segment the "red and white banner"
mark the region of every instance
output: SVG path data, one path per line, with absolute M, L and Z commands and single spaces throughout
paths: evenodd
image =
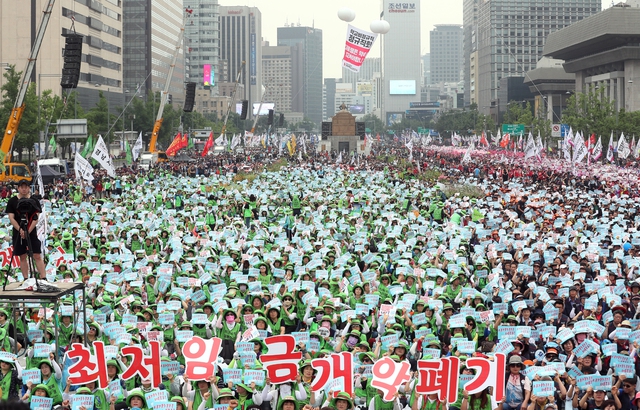
M 354 72 L 358 72 L 377 37 L 377 34 L 362 30 L 350 25 L 348 25 L 345 48 L 342 66 Z
M 438 394 L 438 400 L 453 403 L 457 402 L 460 386 L 470 394 L 478 393 L 493 385 L 492 399 L 498 404 L 505 396 L 505 377 L 506 355 L 497 352 L 491 360 L 481 357 L 472 357 L 466 360 L 466 367 L 475 370 L 475 374 L 462 381 L 460 375 L 460 360 L 456 356 L 431 360 L 417 360 L 418 378 L 415 390 L 419 395 Z M 356 374 L 351 352 L 333 353 L 327 357 L 313 359 L 310 364 L 317 372 L 310 386 L 312 392 L 323 390 L 332 398 L 339 392 L 345 392 L 354 397 L 354 384 L 363 374 Z M 293 335 L 278 335 L 263 339 L 269 351 L 259 357 L 267 377 L 274 384 L 295 382 L 299 372 L 299 362 L 302 357 L 301 351 L 296 351 L 296 341 Z M 108 388 L 107 368 L 104 342 L 98 341 L 93 344 L 93 353 L 85 345 L 74 343 L 66 354 L 69 359 L 77 359 L 69 369 L 69 384 L 81 385 L 96 381 L 100 388 Z M 186 341 L 181 350 L 185 360 L 185 375 L 191 380 L 208 380 L 215 375 L 222 342 L 220 338 L 203 339 L 196 336 Z M 149 341 L 150 353 L 145 353 L 140 346 L 125 346 L 121 354 L 131 357 L 121 377 L 126 380 L 135 376 L 151 379 L 153 387 L 158 387 L 162 381 L 161 372 L 160 341 Z M 393 400 L 400 388 L 411 378 L 409 361 L 397 362 L 388 357 L 383 357 L 373 364 L 371 385 L 383 393 L 382 399 L 388 402 Z

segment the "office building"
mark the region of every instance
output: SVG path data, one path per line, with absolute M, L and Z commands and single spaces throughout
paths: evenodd
M 297 69 L 294 73 L 293 66 L 302 60 L 302 47 L 298 44 L 291 46 L 269 46 L 268 43 L 262 48 L 263 68 L 262 72 L 263 76 L 263 83 L 266 88 L 265 101 L 275 103 L 275 111 L 285 113 L 293 112 L 292 106 L 293 88 L 299 89 L 302 85 L 302 73 Z
M 226 60 L 228 67 L 228 82 L 234 83 L 239 72 L 241 72 L 239 83 L 244 86 L 244 95 L 238 94 L 237 98 L 249 100 L 249 107 L 254 103 L 259 103 L 262 97 L 262 39 L 261 12 L 257 7 L 235 6 L 220 6 L 219 10 L 220 34 L 220 59 Z M 241 66 L 244 60 L 245 66 Z M 249 117 L 253 116 L 249 112 Z
M 469 0 L 464 5 L 473 8 L 465 11 L 465 20 L 477 10 L 477 29 L 475 36 L 477 47 L 477 76 L 471 92 L 477 92 L 477 102 L 480 113 L 489 114 L 491 105 L 499 105 L 498 97 L 500 80 L 505 77 L 522 76 L 528 71 L 534 69 L 538 60 L 542 57 L 545 40 L 549 34 L 575 23 L 600 11 L 601 7 L 601 0 L 550 0 L 542 2 L 535 0 L 520 0 L 516 1 L 500 0 L 487 0 L 476 4 Z M 470 62 L 472 47 L 465 47 L 465 62 Z M 470 70 L 468 70 L 469 80 L 464 82 L 470 84 Z
M 463 69 L 464 91 L 464 105 L 477 104 L 477 96 L 475 84 L 476 78 L 475 73 L 477 58 L 477 41 L 478 19 L 478 10 L 479 0 L 463 0 Z
M 277 28 L 278 46 L 301 47 L 301 59 L 293 59 L 292 64 L 292 76 L 301 78 L 301 82 L 297 84 L 292 84 L 292 104 L 291 111 L 296 112 L 303 112 L 305 116 L 315 123 L 319 130 L 322 121 L 323 111 L 322 37 L 322 30 L 311 27 L 295 26 Z
M 361 67 L 359 72 L 357 73 L 345 68 L 342 69 L 342 81 L 352 83 L 355 87 L 358 82 L 363 81 L 371 81 L 374 77 L 374 73 L 381 73 L 380 58 L 371 58 L 366 58 Z
M 461 80 L 462 75 L 463 47 L 463 30 L 460 25 L 448 24 L 442 24 L 440 25 L 435 25 L 435 29 L 430 32 L 430 66 L 431 84 L 437 85 L 451 82 L 456 83 Z
M 220 49 L 220 24 L 219 20 L 220 8 L 218 0 L 183 0 L 183 8 L 192 12 L 186 15 L 184 40 L 185 50 L 185 81 L 197 83 L 197 89 L 209 89 L 213 93 L 215 85 L 218 81 L 218 77 Z
M 70 32 L 71 24 L 75 22 L 75 31 L 84 36 L 80 74 L 80 80 L 76 90 L 79 102 L 85 110 L 94 108 L 99 99 L 99 92 L 102 91 L 108 101 L 111 110 L 115 113 L 117 107 L 122 107 L 124 102 L 123 83 L 123 45 L 122 2 L 117 0 L 82 2 L 71 0 L 58 0 L 55 4 L 40 50 L 31 81 L 38 83 L 36 91 L 52 90 L 54 95 L 63 95 L 60 85 L 63 63 L 63 53 L 65 46 L 65 39 L 62 35 Z M 0 1 L 0 39 L 0 62 L 15 65 L 17 71 L 23 71 L 26 67 L 28 57 L 42 18 L 42 11 L 47 4 L 46 0 L 35 0 L 26 2 Z
M 124 0 L 123 5 L 123 80 L 125 92 L 125 98 L 132 98 L 138 89 L 138 96 L 147 96 L 150 91 L 156 92 L 164 90 L 180 32 L 183 25 L 184 13 L 181 0 Z M 184 101 L 185 68 L 184 63 L 184 47 L 181 46 L 169 88 L 169 94 L 173 103 L 181 105 Z M 189 22 L 199 18 L 195 16 L 186 14 Z
M 391 29 L 388 33 L 382 36 L 383 46 L 383 77 L 385 82 L 383 116 L 382 120 L 388 125 L 402 119 L 409 108 L 411 102 L 420 101 L 420 88 L 422 83 L 421 52 L 420 2 L 416 0 L 408 3 L 399 3 L 395 1 L 384 0 L 384 19 L 389 22 Z
M 571 26 L 550 35 L 544 49 L 544 56 L 564 60 L 563 66 L 564 72 L 574 75 L 574 88 L 576 94 L 593 92 L 600 94 L 612 102 L 615 110 L 640 111 L 640 3 L 636 0 L 614 6 Z M 553 95 L 553 90 L 545 90 L 546 103 L 549 111 L 557 110 L 563 99 Z
M 427 53 L 422 56 L 422 75 L 423 81 L 422 85 L 425 86 L 431 85 L 431 70 L 430 63 L 431 59 L 429 53 Z

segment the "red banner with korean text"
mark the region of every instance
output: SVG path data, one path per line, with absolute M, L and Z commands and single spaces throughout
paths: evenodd
M 465 366 L 476 371 L 472 378 L 460 383 L 460 359 L 454 356 L 431 360 L 421 360 L 417 361 L 418 379 L 415 388 L 416 393 L 423 395 L 438 394 L 438 400 L 453 403 L 457 402 L 459 389 L 463 387 L 470 395 L 492 387 L 492 397 L 495 403 L 501 402 L 505 396 L 505 379 L 506 357 L 503 353 L 496 353 L 492 358 L 472 357 L 466 360 Z M 358 367 L 354 366 L 352 352 L 342 352 L 311 360 L 311 365 L 317 372 L 310 386 L 312 392 L 323 390 L 329 397 L 336 397 L 338 393 L 345 392 L 354 397 L 354 380 L 365 375 L 355 374 Z M 299 372 L 299 364 L 303 354 L 296 350 L 297 345 L 293 335 L 268 336 L 264 341 L 268 351 L 259 357 L 267 376 L 272 384 L 296 382 Z M 66 355 L 75 362 L 68 368 L 70 385 L 83 385 L 95 381 L 99 388 L 108 388 L 107 363 L 104 342 L 93 342 L 93 352 L 81 344 L 73 344 Z M 218 360 L 223 341 L 218 338 L 205 339 L 195 336 L 185 342 L 181 350 L 185 360 L 185 375 L 190 380 L 207 380 L 216 375 Z M 120 353 L 129 357 L 128 368 L 124 369 L 121 377 L 125 380 L 136 376 L 149 380 L 154 387 L 158 387 L 162 381 L 161 366 L 161 346 L 159 341 L 150 341 L 148 354 L 139 346 L 125 346 Z M 371 371 L 371 385 L 382 392 L 382 399 L 388 402 L 393 401 L 401 386 L 411 379 L 409 361 L 396 362 L 389 357 L 383 357 L 375 361 Z
M 0 251 L 0 267 L 3 268 L 7 266 L 11 262 L 12 268 L 20 268 L 20 260 L 18 256 L 13 256 L 13 247 L 12 245 L 7 248 Z
M 362 30 L 350 25 L 348 25 L 345 48 L 342 66 L 354 72 L 359 72 L 360 69 L 366 57 L 377 37 L 377 34 Z

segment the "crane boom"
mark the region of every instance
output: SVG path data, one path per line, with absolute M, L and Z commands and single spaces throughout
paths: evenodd
M 149 152 L 153 153 L 157 152 L 156 146 L 158 135 L 163 119 L 163 111 L 168 98 L 170 85 L 179 53 L 182 46 L 185 28 L 184 23 L 180 30 L 176 47 L 172 60 L 167 78 L 166 80 L 165 87 L 161 95 L 161 99 L 152 134 L 149 144 Z
M 36 63 L 39 52 L 52 12 L 56 0 L 49 0 L 43 12 L 43 17 L 30 53 L 26 68 L 23 73 L 20 84 L 17 97 L 6 127 L 0 148 L 5 155 L 3 162 L 6 163 L 10 162 L 14 140 L 17 132 L 24 109 L 24 101 L 30 82 L 31 77 Z

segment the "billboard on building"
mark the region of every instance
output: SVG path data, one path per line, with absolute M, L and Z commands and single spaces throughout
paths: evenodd
M 357 85 L 357 93 L 360 95 L 371 95 L 373 92 L 373 84 L 369 82 L 358 82 Z
M 203 75 L 203 82 L 204 86 L 208 87 L 209 86 L 214 86 L 214 71 L 211 64 L 204 64 L 203 69 L 204 74 Z
M 386 115 L 387 121 L 387 127 L 391 127 L 395 124 L 402 122 L 402 121 L 404 117 L 404 113 L 396 112 L 387 112 L 387 117 Z
M 390 80 L 390 86 L 389 90 L 391 95 L 416 95 L 416 80 Z
M 355 104 L 349 106 L 349 112 L 352 114 L 364 114 L 365 112 L 365 106 L 361 104 Z

